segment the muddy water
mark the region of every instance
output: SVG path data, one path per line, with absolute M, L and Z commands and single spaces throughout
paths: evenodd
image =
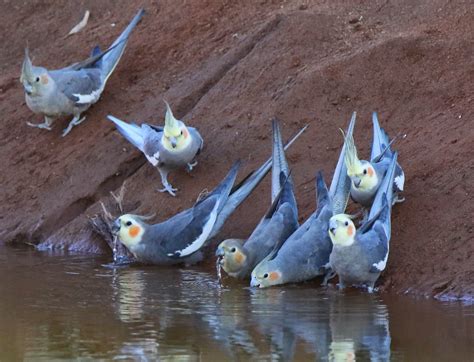
M 153 360 L 157 358 L 189 361 L 202 360 L 222 361 L 227 360 L 350 360 L 461 361 L 474 361 L 474 307 L 455 303 L 445 303 L 401 297 L 321 289 L 312 284 L 265 290 L 250 290 L 245 284 L 219 285 L 214 270 L 143 267 L 108 268 L 101 266 L 109 260 L 74 255 L 55 255 L 25 250 L 2 248 L 0 252 L 0 361 L 30 360 L 34 361 L 78 358 L 85 359 Z

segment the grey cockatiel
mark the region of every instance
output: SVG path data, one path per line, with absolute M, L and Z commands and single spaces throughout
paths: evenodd
M 367 208 L 371 206 L 376 193 L 382 181 L 391 159 L 394 154 L 390 147 L 390 142 L 387 134 L 383 128 L 381 128 L 375 111 L 372 116 L 373 126 L 373 140 L 370 161 L 363 160 L 359 160 L 353 137 L 346 134 L 345 139 L 347 150 L 345 159 L 348 175 L 351 179 L 351 196 L 354 201 Z M 403 191 L 405 177 L 402 168 L 397 164 L 394 189 L 397 194 Z M 394 201 L 399 200 L 396 197 Z
M 73 127 L 81 123 L 85 118 L 79 116 L 91 106 L 98 101 L 108 79 L 118 63 L 125 49 L 129 35 L 144 14 L 145 10 L 141 9 L 120 36 L 116 39 L 108 50 L 102 52 L 96 47 L 92 52 L 91 57 L 83 61 L 58 70 L 51 70 L 33 65 L 26 50 L 20 80 L 24 87 L 26 103 L 33 112 L 44 116 L 44 123 L 36 124 L 28 122 L 29 126 L 51 130 L 52 123 L 57 117 L 70 115 L 74 116 L 68 126 L 63 132 L 62 136 L 67 135 Z
M 181 121 L 175 118 L 167 102 L 166 107 L 165 123 L 164 127 L 157 127 L 144 123 L 140 126 L 135 124 L 128 124 L 113 116 L 109 115 L 108 119 L 114 122 L 119 132 L 130 142 L 136 147 L 142 151 L 150 163 L 157 168 L 160 173 L 162 183 L 165 188 L 158 190 L 161 192 L 167 192 L 173 196 L 177 190 L 168 182 L 167 177 L 168 173 L 174 169 L 187 166 L 190 171 L 197 164 L 196 157 L 200 152 L 203 146 L 203 140 L 196 128 L 188 127 Z
M 345 210 L 349 196 L 350 181 L 346 174 L 344 161 L 345 145 L 343 145 L 332 181 L 329 193 L 321 172 L 318 173 L 316 182 L 317 196 L 317 210 L 285 241 L 276 245 L 273 251 L 259 263 L 251 273 L 251 286 L 263 288 L 275 285 L 308 280 L 320 275 L 329 274 L 329 270 L 326 268 L 332 248 L 331 241 L 327 233 L 329 220 L 335 213 L 339 213 Z M 351 136 L 354 128 L 356 114 L 354 112 L 347 133 Z
M 349 215 L 342 214 L 334 215 L 329 222 L 329 235 L 333 244 L 333 248 L 330 258 L 330 267 L 339 277 L 339 284 L 342 289 L 345 285 L 366 286 L 371 293 L 374 285 L 387 263 L 389 252 L 389 244 L 391 233 L 391 211 L 394 195 L 394 180 L 397 168 L 397 152 L 392 155 L 390 164 L 378 190 L 367 219 L 357 231 Z
M 165 221 L 154 225 L 149 225 L 139 216 L 127 214 L 117 218 L 114 224 L 113 231 L 138 261 L 151 264 L 166 265 L 183 263 L 190 264 L 202 260 L 202 254 L 200 250 L 206 243 L 220 231 L 225 221 L 232 213 L 247 197 L 261 181 L 271 168 L 272 161 L 271 157 L 258 169 L 237 185 L 233 186 L 240 165 L 239 161 L 234 164 L 228 174 L 215 189 L 189 209 L 185 210 Z M 302 130 L 288 143 L 287 148 L 300 135 Z
M 287 239 L 298 228 L 298 214 L 296 202 L 293 190 L 293 185 L 284 152 L 278 120 L 272 120 L 273 136 L 272 171 L 272 205 L 248 239 L 245 241 L 237 239 L 228 239 L 222 242 L 218 247 L 216 254 L 219 258 L 219 263 L 229 276 L 239 278 L 244 278 L 249 277 L 252 270 L 265 256 L 267 256 L 277 243 Z

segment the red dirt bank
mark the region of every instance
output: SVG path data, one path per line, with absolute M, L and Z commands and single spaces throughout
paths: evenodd
M 367 155 L 371 129 L 370 112 L 378 110 L 381 122 L 391 135 L 407 134 L 395 144 L 406 172 L 406 203 L 394 207 L 392 244 L 388 268 L 382 278 L 382 288 L 393 292 L 456 297 L 474 295 L 473 184 L 474 177 L 472 112 L 474 73 L 472 69 L 474 6 L 470 1 L 447 2 L 438 0 L 419 2 L 360 1 L 355 6 L 343 1 L 145 1 L 132 4 L 128 1 L 29 2 L 23 6 L 12 0 L 1 5 L 2 38 L 0 88 L 2 111 L 0 154 L 2 158 L 0 219 L 2 226 L 0 242 L 24 243 L 90 252 L 106 252 L 103 241 L 92 233 L 86 219 L 99 211 L 98 203 L 127 180 L 126 205 L 145 213 L 156 212 L 159 220 L 191 205 L 202 189 L 214 187 L 237 157 L 245 160 L 242 176 L 270 156 L 269 119 L 276 114 L 282 121 L 286 138 L 308 122 L 311 126 L 289 153 L 302 220 L 316 207 L 313 181 L 316 170 L 322 168 L 329 181 L 342 140 L 338 128 L 346 125 L 352 111 L 357 110 L 356 142 L 362 146 L 361 153 Z M 68 121 L 58 120 L 52 133 L 26 127 L 26 120 L 40 121 L 27 108 L 18 78 L 25 44 L 29 44 L 34 64 L 58 67 L 86 56 L 95 43 L 107 47 L 142 5 L 148 12 L 133 34 L 125 54 L 107 86 L 101 101 L 86 113 L 88 120 L 64 139 L 59 136 Z M 158 173 L 104 119 L 109 112 L 128 120 L 135 119 L 161 124 L 163 117 L 163 97 L 171 103 L 177 116 L 199 128 L 205 139 L 205 149 L 192 176 L 182 172 L 172 174 L 170 180 L 181 189 L 176 199 L 154 191 L 160 184 Z M 248 235 L 268 204 L 269 186 L 266 180 L 228 222 L 220 237 Z M 71 38 L 63 37 L 80 19 L 87 8 L 93 14 L 86 29 Z

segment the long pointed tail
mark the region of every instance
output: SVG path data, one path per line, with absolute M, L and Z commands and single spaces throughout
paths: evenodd
M 130 23 L 122 33 L 113 43 L 110 47 L 114 47 L 111 51 L 104 55 L 101 61 L 101 66 L 103 82 L 105 84 L 117 65 L 124 51 L 130 34 L 142 17 L 144 13 L 144 9 L 140 9 Z
M 225 204 L 218 217 L 210 237 L 212 237 L 217 234 L 226 220 L 233 212 L 249 195 L 259 184 L 270 170 L 272 163 L 272 158 L 269 158 L 261 167 L 252 173 L 237 185 L 233 188 Z M 309 125 L 305 125 L 285 146 L 284 151 L 293 144 L 306 129 Z
M 280 175 L 282 171 L 287 178 L 289 175 L 289 169 L 284 150 L 279 123 L 279 119 L 275 118 L 272 121 L 273 145 L 272 150 L 272 176 L 271 193 L 272 197 L 271 200 L 273 204 L 273 202 L 280 191 L 282 187 L 280 180 Z M 290 178 L 287 182 L 291 182 Z
M 350 191 L 350 187 L 351 183 L 350 179 L 347 175 L 347 170 L 345 160 L 346 146 L 345 142 L 342 148 L 340 154 L 332 180 L 329 191 L 329 194 L 332 200 L 334 213 L 335 214 L 343 213 L 345 210 L 348 202 Z M 346 137 L 352 138 L 356 120 L 356 111 L 352 115 L 349 125 L 346 132 Z
M 141 129 L 142 128 L 135 124 L 129 124 L 111 115 L 108 115 L 107 118 L 115 124 L 117 129 L 123 137 L 124 137 L 132 144 L 143 152 L 144 151 L 143 140 L 143 135 Z
M 390 147 L 390 143 L 388 135 L 384 129 L 380 127 L 377 114 L 375 111 L 372 115 L 373 129 L 373 140 L 371 152 L 371 156 L 370 160 L 372 161 L 382 154 L 383 152 L 390 157 L 391 151 Z

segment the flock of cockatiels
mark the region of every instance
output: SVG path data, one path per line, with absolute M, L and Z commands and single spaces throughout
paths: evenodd
M 263 287 L 307 280 L 324 275 L 324 284 L 337 273 L 340 285 L 366 286 L 370 292 L 387 262 L 391 232 L 391 209 L 393 204 L 403 199 L 398 195 L 403 189 L 404 175 L 387 134 L 380 126 L 376 114 L 373 114 L 373 140 L 370 161 L 359 160 L 353 137 L 356 116 L 355 112 L 346 131 L 342 132 L 344 141 L 329 190 L 320 171 L 316 176 L 317 209 L 302 225 L 298 225 L 298 211 L 290 168 L 285 157 L 285 150 L 302 134 L 306 126 L 284 147 L 278 121 L 272 120 L 273 143 L 271 157 L 257 170 L 235 185 L 240 162 L 234 163 L 227 175 L 216 188 L 189 208 L 161 223 L 149 225 L 144 217 L 128 214 L 120 216 L 112 226 L 112 231 L 139 262 L 162 265 L 195 263 L 203 259 L 202 249 L 222 228 L 228 218 L 272 169 L 271 205 L 247 240 L 229 239 L 220 243 L 217 249 L 218 264 L 230 277 L 250 279 L 251 286 Z M 106 51 L 102 51 L 96 46 L 88 59 L 58 70 L 49 71 L 45 68 L 33 66 L 26 50 L 20 79 L 24 87 L 27 106 L 34 112 L 44 116 L 44 123 L 27 125 L 50 130 L 55 118 L 67 115 L 74 116 L 62 136 L 85 119 L 80 115 L 99 99 L 107 81 L 122 56 L 130 34 L 145 12 L 141 9 L 123 32 Z M 158 168 L 163 186 L 159 191 L 175 195 L 177 190 L 168 182 L 168 173 L 174 169 L 187 167 L 190 171 L 197 163 L 196 159 L 203 147 L 203 140 L 198 131 L 175 118 L 167 102 L 164 126 L 129 124 L 111 115 L 107 116 L 125 138 L 142 152 L 153 166 Z M 365 209 L 364 219 L 357 230 L 352 216 L 344 214 L 349 197 Z

